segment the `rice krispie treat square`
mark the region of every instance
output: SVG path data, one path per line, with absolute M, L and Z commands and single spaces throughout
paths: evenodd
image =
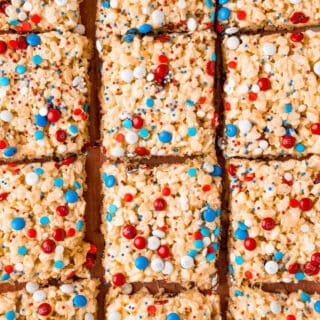
M 2 31 L 15 30 L 21 32 L 25 32 L 36 31 L 41 32 L 55 30 L 64 31 L 73 29 L 83 31 L 83 26 L 79 24 L 80 20 L 80 15 L 79 4 L 83 1 L 81 0 L 20 0 L 8 0 L 0 2 L 0 30 Z
M 225 0 L 219 1 L 222 5 L 217 12 L 218 21 L 225 27 L 227 32 L 235 28 L 244 28 L 248 30 L 268 29 L 273 30 L 286 28 L 287 29 L 299 26 L 315 25 L 320 23 L 320 0 L 285 0 L 281 1 L 269 0 Z
M 188 160 L 183 164 L 167 164 L 151 168 L 145 165 L 132 169 L 123 164 L 105 164 L 102 169 L 102 178 L 104 182 L 103 193 L 103 222 L 102 231 L 105 237 L 105 252 L 104 265 L 106 273 L 106 280 L 119 287 L 126 283 L 140 281 L 147 282 L 155 280 L 166 280 L 170 282 L 179 282 L 186 286 L 194 283 L 201 288 L 210 288 L 215 287 L 217 280 L 215 263 L 219 248 L 221 201 L 220 197 L 221 185 L 221 169 L 212 158 L 202 158 L 197 160 Z
M 285 320 L 300 320 L 311 319 L 315 320 L 320 319 L 320 295 L 316 293 L 312 294 L 309 294 L 300 290 L 297 292 L 287 293 L 270 293 L 257 288 L 241 287 L 242 288 L 232 287 L 230 291 L 230 297 L 229 308 L 227 316 L 227 320 L 266 320 L 270 319 Z
M 320 115 L 319 111 L 320 95 L 320 33 L 311 31 L 295 32 L 282 35 L 274 34 L 265 36 L 255 35 L 248 36 L 244 35 L 239 38 L 236 36 L 226 37 L 224 41 L 224 60 L 227 77 L 224 88 L 225 94 L 225 120 L 226 124 L 225 139 L 222 143 L 226 157 L 241 156 L 250 157 L 287 155 L 304 156 L 308 154 L 320 154 Z
M 85 177 L 84 158 L 75 161 L 71 157 L 59 162 L 34 163 L 19 165 L 12 164 L 0 166 L 0 244 L 1 248 L 0 257 L 0 282 L 19 280 L 20 282 L 34 280 L 43 282 L 51 278 L 70 278 L 74 276 L 87 276 L 87 272 L 84 266 L 87 254 L 90 250 L 90 245 L 84 241 L 85 228 L 84 224 L 85 202 L 83 195 L 85 187 Z
M 89 40 L 82 36 L 68 32 L 63 34 L 55 32 L 40 34 L 30 34 L 26 36 L 20 36 L 16 34 L 2 35 L 0 37 L 0 159 L 7 159 L 40 158 L 45 156 L 62 155 L 79 152 L 88 140 L 87 124 L 88 98 L 88 66 L 91 53 L 91 48 Z
M 103 145 L 106 150 L 107 155 L 111 157 L 157 155 L 190 155 L 214 152 L 214 128 L 216 124 L 213 102 L 215 55 L 214 34 L 207 32 L 201 32 L 190 34 L 173 34 L 156 37 L 146 36 L 142 38 L 136 37 L 130 42 L 114 36 L 105 42 L 97 42 L 103 60 L 102 73 L 102 80 L 103 86 L 100 93 L 100 97 L 102 108 L 102 129 Z
M 243 160 L 229 160 L 228 171 L 230 176 L 231 206 L 231 227 L 229 240 L 230 264 L 231 279 L 237 284 L 244 282 L 297 282 L 301 280 L 309 280 L 320 281 L 320 214 L 320 171 L 320 157 L 313 156 L 303 161 L 295 160 L 262 162 Z
M 215 0 L 176 0 L 172 1 L 162 0 L 133 0 L 109 1 L 99 0 L 97 16 L 97 37 L 103 39 L 110 33 L 114 33 L 123 35 L 142 34 L 147 34 L 159 31 L 187 31 L 192 32 L 196 30 L 203 30 L 212 29 L 214 25 L 215 13 Z
M 220 320 L 220 303 L 218 294 L 211 293 L 204 295 L 195 289 L 182 292 L 176 296 L 172 297 L 165 295 L 160 295 L 154 296 L 148 293 L 147 290 L 140 290 L 139 292 L 132 295 L 119 295 L 115 298 L 111 298 L 107 297 L 106 319 L 111 320 L 117 320 L 136 319 L 147 320 L 151 319 L 158 320 L 162 319 L 175 320 Z

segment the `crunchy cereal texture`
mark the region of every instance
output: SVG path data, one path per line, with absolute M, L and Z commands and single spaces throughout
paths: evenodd
M 45 156 L 62 155 L 79 152 L 88 140 L 87 124 L 88 94 L 88 65 L 91 54 L 91 46 L 88 39 L 78 34 L 51 32 L 40 34 L 30 34 L 26 37 L 13 34 L 0 36 L 1 49 L 5 50 L 1 52 L 0 69 L 1 73 L 0 82 L 0 159 L 8 159 L 40 158 Z
M 320 95 L 320 33 L 309 30 L 303 33 L 296 33 L 280 35 L 276 34 L 264 36 L 255 35 L 251 36 L 244 35 L 239 38 L 235 36 L 224 38 L 224 55 L 227 78 L 224 88 L 225 94 L 225 116 L 226 126 L 224 146 L 225 157 L 243 156 L 248 157 L 273 156 L 284 155 L 304 156 L 308 154 L 320 154 L 320 115 L 319 111 Z
M 50 162 L 19 165 L 4 165 L 0 167 L 0 244 L 1 248 L 0 257 L 0 278 L 1 282 L 18 280 L 21 282 L 33 280 L 44 282 L 51 278 L 60 278 L 65 279 L 73 275 L 87 276 L 87 272 L 83 265 L 86 261 L 86 255 L 90 246 L 83 240 L 85 230 L 84 223 L 85 201 L 83 197 L 85 187 L 85 180 L 84 159 L 82 158 L 69 165 L 70 159 L 66 159 L 60 163 Z
M 269 293 L 257 288 L 241 287 L 242 288 L 232 287 L 230 291 L 230 299 L 227 320 L 267 320 L 271 319 L 284 320 L 289 320 L 293 319 L 298 320 L 303 320 L 307 319 L 318 320 L 320 319 L 320 294 L 309 294 L 300 290 L 301 291 L 286 294 L 284 293 Z
M 100 52 L 103 60 L 102 73 L 102 81 L 103 85 L 100 95 L 102 110 L 102 129 L 103 145 L 106 150 L 106 154 L 111 157 L 157 155 L 161 156 L 174 155 L 191 155 L 215 152 L 213 143 L 216 120 L 213 103 L 213 78 L 215 62 L 214 45 L 214 35 L 208 31 L 191 34 L 174 34 L 155 37 L 146 36 L 142 38 L 135 37 L 131 43 L 126 42 L 116 37 L 99 44 Z
M 289 28 L 300 26 L 317 25 L 320 21 L 320 0 L 285 0 L 281 1 L 269 0 L 227 0 L 218 12 L 218 17 L 219 23 L 227 24 L 227 27 L 236 27 L 245 28 L 251 30 L 256 30 L 262 28 L 266 29 Z
M 304 279 L 309 280 L 319 281 L 320 225 L 319 217 L 320 209 L 320 177 L 319 173 L 320 161 L 319 156 L 313 156 L 306 160 L 301 161 L 295 160 L 262 162 L 242 160 L 229 160 L 228 169 L 231 179 L 230 185 L 231 193 L 231 230 L 229 246 L 232 279 L 237 285 L 246 282 L 297 282 Z
M 105 164 L 102 169 L 102 177 L 104 182 L 103 219 L 102 231 L 106 240 L 104 265 L 106 272 L 106 279 L 116 285 L 123 284 L 115 274 L 121 273 L 127 282 L 162 280 L 170 282 L 179 282 L 188 287 L 193 281 L 199 288 L 210 288 L 215 287 L 217 281 L 215 264 L 219 245 L 221 204 L 220 196 L 221 186 L 221 168 L 217 166 L 212 158 L 203 158 L 196 160 L 188 160 L 183 164 L 169 164 L 151 168 L 143 165 L 133 170 L 122 164 L 115 165 Z
M 192 32 L 196 30 L 205 30 L 213 28 L 215 15 L 215 0 L 176 0 L 168 2 L 167 0 L 132 0 L 110 1 L 99 0 L 97 16 L 97 37 L 104 39 L 109 33 L 125 34 L 129 32 L 145 33 L 154 32 L 159 30 L 164 31 L 187 31 Z
M 0 294 L 0 318 L 1 320 L 5 320 L 10 319 L 7 315 L 14 315 L 16 316 L 19 312 L 20 293 L 18 292 L 8 292 Z M 11 319 L 20 319 L 20 316 L 19 318 L 15 317 L 15 318 L 12 317 Z
M 184 291 L 176 296 L 172 297 L 164 295 L 152 296 L 145 289 L 135 294 L 131 295 L 120 295 L 115 298 L 111 299 L 107 296 L 107 304 L 106 319 L 131 320 L 137 319 L 146 320 L 152 319 L 156 320 L 171 319 L 170 316 L 174 319 L 173 315 L 179 315 L 179 319 L 190 320 L 196 319 L 199 320 L 220 320 L 220 308 L 219 295 L 212 293 L 205 295 L 201 294 L 197 289 L 191 289 L 193 290 Z
M 83 1 L 79 0 L 26 0 L 28 1 L 20 0 L 10 0 L 0 2 L 0 30 L 5 31 L 12 29 L 21 32 L 39 31 L 40 32 L 55 30 L 64 31 L 76 28 L 80 20 L 79 4 Z

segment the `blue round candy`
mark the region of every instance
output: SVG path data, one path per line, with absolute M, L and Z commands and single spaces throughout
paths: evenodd
M 222 174 L 222 168 L 218 165 L 214 165 L 214 169 L 212 173 L 210 174 L 213 176 L 221 176 Z
M 247 230 L 243 230 L 239 228 L 237 228 L 234 233 L 235 238 L 238 240 L 244 240 L 248 237 L 248 233 Z
M 25 226 L 25 220 L 23 218 L 19 217 L 16 217 L 12 219 L 11 224 L 12 229 L 17 231 L 22 230 Z
M 206 208 L 208 209 L 204 210 L 203 215 L 203 220 L 204 220 L 209 223 L 214 221 L 216 217 L 216 215 L 215 211 L 211 208 Z
M 194 127 L 192 127 L 188 129 L 188 136 L 192 137 L 197 135 L 197 129 Z
M 8 86 L 10 83 L 10 81 L 8 77 L 0 77 L 0 86 Z
M 17 67 L 15 69 L 16 73 L 20 74 L 24 74 L 26 71 L 26 67 L 23 65 L 17 65 Z
M 48 123 L 47 117 L 43 116 L 42 116 L 39 114 L 38 113 L 35 117 L 35 122 L 37 126 L 41 127 L 45 127 Z
M 194 247 L 197 249 L 202 249 L 204 245 L 203 241 L 201 240 L 195 240 L 194 243 Z
M 129 43 L 133 42 L 134 38 L 134 35 L 125 35 L 124 37 L 124 41 L 128 43 Z
M 12 310 L 8 311 L 7 311 L 5 315 L 5 319 L 8 320 L 14 320 L 15 318 L 15 312 Z
M 230 10 L 228 8 L 224 7 L 223 7 L 219 9 L 218 12 L 218 19 L 220 19 L 222 21 L 228 20 L 230 16 Z
M 78 196 L 77 192 L 71 189 L 72 190 L 68 190 L 65 194 L 64 197 L 67 203 L 73 203 L 77 202 L 78 198 Z
M 166 131 L 163 131 L 159 133 L 158 137 L 160 141 L 160 142 L 164 143 L 168 143 L 171 142 L 172 138 L 172 134 L 170 132 Z
M 58 260 L 54 262 L 54 267 L 58 269 L 62 269 L 64 266 L 64 262 L 60 260 Z
M 142 34 L 146 34 L 151 32 L 153 29 L 153 27 L 149 24 L 145 24 L 141 25 L 138 29 L 138 32 Z
M 10 157 L 15 155 L 17 151 L 17 148 L 13 147 L 8 147 L 10 148 L 6 148 L 3 153 L 5 157 Z
M 27 248 L 24 246 L 22 246 L 18 248 L 18 255 L 19 255 L 23 256 L 27 254 Z
M 135 28 L 131 28 L 126 31 L 126 35 L 134 35 L 138 33 L 138 29 Z
M 229 0 L 219 0 L 219 5 L 223 5 L 229 2 Z
M 40 55 L 37 55 L 33 56 L 32 60 L 35 65 L 40 65 L 42 62 L 42 57 Z
M 144 270 L 148 267 L 149 263 L 149 262 L 147 258 L 143 256 L 140 256 L 135 259 L 135 267 L 140 270 Z
M 41 41 L 40 37 L 36 34 L 31 34 L 27 36 L 26 40 L 28 44 L 32 46 L 36 46 L 39 45 Z
M 308 293 L 304 292 L 302 292 L 300 296 L 301 300 L 305 302 L 309 302 L 311 301 L 310 296 Z
M 105 182 L 106 187 L 108 188 L 112 188 L 115 184 L 115 177 L 112 175 L 110 175 L 106 177 L 104 182 Z
M 319 300 L 314 303 L 314 308 L 317 313 L 320 313 L 320 301 Z
M 178 314 L 176 313 L 169 313 L 166 318 L 166 320 L 180 320 L 180 318 Z
M 81 295 L 76 295 L 73 299 L 73 305 L 77 307 L 83 307 L 87 305 L 87 298 L 85 296 Z
M 296 143 L 295 149 L 297 152 L 302 153 L 305 151 L 305 146 L 303 144 L 299 143 L 297 145 Z
M 44 134 L 43 131 L 36 131 L 34 134 L 35 139 L 38 140 L 42 140 L 44 138 Z
M 149 132 L 146 128 L 142 128 L 141 130 L 140 128 L 139 135 L 143 138 L 147 138 L 149 136 Z
M 288 113 L 292 112 L 292 105 L 290 104 L 285 104 L 284 109 L 286 113 Z
M 237 132 L 237 130 L 236 126 L 232 124 L 228 124 L 227 126 L 226 124 L 226 131 L 225 131 L 227 136 L 229 137 L 233 137 L 236 136 Z
M 205 2 L 207 7 L 210 8 L 214 7 L 213 6 L 213 0 L 206 0 Z

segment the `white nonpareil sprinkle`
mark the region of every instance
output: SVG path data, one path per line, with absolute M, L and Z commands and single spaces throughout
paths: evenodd
M 93 314 L 89 313 L 86 313 L 84 319 L 85 320 L 94 320 L 94 318 Z
M 307 233 L 309 232 L 309 226 L 307 224 L 303 224 L 300 229 L 302 232 Z
M 194 265 L 194 259 L 192 257 L 188 256 L 185 256 L 181 257 L 181 262 L 180 260 L 181 267 L 185 269 L 189 269 L 193 267 Z
M 244 120 L 240 120 L 238 125 L 240 132 L 245 134 L 246 133 L 250 132 L 252 128 L 252 123 L 247 119 L 242 119 Z
M 121 288 L 123 290 L 121 290 L 123 294 L 131 294 L 133 290 L 133 286 L 129 283 L 125 283 Z
M 279 268 L 277 263 L 274 261 L 268 261 L 265 265 L 265 270 L 268 274 L 272 275 L 277 273 Z
M 214 166 L 211 164 L 207 162 L 206 162 L 203 164 L 203 168 L 206 172 L 211 173 L 214 171 Z
M 134 144 L 138 142 L 139 138 L 137 134 L 134 132 L 130 131 L 126 133 L 125 138 L 126 142 L 129 144 Z
M 68 0 L 55 0 L 55 3 L 60 6 L 66 5 L 68 2 Z
M 123 148 L 119 147 L 116 147 L 111 150 L 111 155 L 115 157 L 121 157 L 125 155 L 125 152 Z
M 317 74 L 319 77 L 320 75 L 320 61 L 318 61 L 318 62 L 314 64 L 313 69 L 316 75 Z
M 193 18 L 189 18 L 187 21 L 187 27 L 189 31 L 195 31 L 197 27 L 197 23 L 195 19 Z
M 0 119 L 4 122 L 11 122 L 13 120 L 13 116 L 11 112 L 7 110 L 3 110 L 0 114 Z
M 73 292 L 73 288 L 72 286 L 67 284 L 64 284 L 60 286 L 60 290 L 64 293 L 71 294 Z
M 36 292 L 37 291 L 39 287 L 38 283 L 34 282 L 29 282 L 25 285 L 27 286 L 25 287 L 27 292 L 32 294 Z
M 34 172 L 30 172 L 25 175 L 25 181 L 27 185 L 33 186 L 37 184 L 39 180 L 39 176 L 35 173 Z
M 239 47 L 240 43 L 240 41 L 238 37 L 234 36 L 227 38 L 227 40 L 226 45 L 228 49 L 233 50 L 237 49 Z
M 118 0 L 110 0 L 110 7 L 113 8 L 117 8 L 118 6 Z
M 186 4 L 185 0 L 179 0 L 177 4 L 177 7 L 180 9 L 185 9 L 186 8 Z
M 156 231 L 155 229 L 152 233 L 152 235 L 157 237 L 159 238 L 163 238 L 165 237 L 165 233 L 162 231 L 158 229 Z
M 271 254 L 274 253 L 275 249 L 273 245 L 274 244 L 268 243 L 265 247 L 265 251 L 267 254 Z
M 267 55 L 271 55 L 275 54 L 277 50 L 275 45 L 271 43 L 265 43 L 262 48 L 263 52 Z
M 173 270 L 173 266 L 171 262 L 167 261 L 166 260 L 163 271 L 162 272 L 163 274 L 168 275 L 172 273 L 174 269 Z
M 138 66 L 134 69 L 133 73 L 134 77 L 138 79 L 143 79 L 146 75 L 146 68 L 143 66 Z

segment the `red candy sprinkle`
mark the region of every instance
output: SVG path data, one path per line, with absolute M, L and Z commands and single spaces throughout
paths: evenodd
M 162 258 L 166 258 L 168 257 L 170 252 L 168 246 L 164 245 L 161 245 L 158 249 L 157 251 L 158 255 Z
M 239 10 L 237 13 L 237 19 L 240 20 L 245 20 L 247 16 L 246 12 L 242 10 Z
M 318 265 L 320 265 L 320 252 L 315 252 L 317 253 L 313 253 L 311 257 L 311 262 L 313 262 L 317 264 Z
M 311 130 L 312 134 L 316 135 L 320 135 L 320 123 L 314 123 L 313 125 L 312 123 Z
M 54 241 L 50 239 L 43 241 L 41 245 L 41 247 L 44 253 L 50 254 L 51 253 L 55 250 L 56 246 Z
M 144 120 L 143 122 L 143 119 L 139 116 L 133 116 L 132 119 L 133 126 L 135 129 L 139 129 L 142 128 Z
M 133 200 L 133 195 L 129 193 L 128 193 L 124 195 L 124 201 L 127 202 L 132 202 Z
M 76 231 L 74 228 L 69 228 L 67 232 L 67 236 L 69 237 L 73 237 L 75 235 Z
M 304 267 L 305 272 L 309 275 L 317 275 L 319 272 L 319 265 L 317 263 L 310 261 L 311 262 L 307 262 Z
M 142 147 L 137 147 L 135 150 L 135 152 L 138 153 L 136 154 L 141 156 L 145 155 L 148 155 L 149 153 L 149 152 L 146 148 Z
M 9 265 L 8 265 L 4 267 L 5 272 L 10 274 L 10 272 L 11 274 L 14 270 L 13 266 Z
M 66 234 L 65 230 L 61 228 L 58 228 L 54 230 L 53 237 L 56 241 L 63 241 L 65 239 L 66 235 Z
M 308 211 L 312 209 L 313 205 L 313 203 L 311 199 L 307 198 L 302 198 L 299 203 L 300 209 L 304 211 Z
M 58 206 L 56 209 L 57 216 L 58 215 L 62 217 L 64 217 L 68 215 L 69 211 L 69 209 L 65 206 Z
M 290 20 L 293 24 L 306 23 L 309 21 L 309 17 L 305 16 L 306 15 L 302 12 L 294 12 L 290 18 Z
M 0 140 L 0 149 L 2 149 L 6 148 L 7 145 L 5 141 L 4 140 Z
M 3 193 L 0 193 L 0 201 L 2 201 L 6 199 L 9 193 L 5 193 L 7 192 Z
M 27 48 L 28 46 L 28 44 L 25 37 L 24 36 L 20 36 L 20 37 L 16 39 L 17 47 L 18 49 L 22 49 L 23 50 Z
M 58 121 L 60 119 L 61 115 L 60 111 L 57 109 L 53 109 L 49 110 L 47 114 L 47 118 L 49 122 L 53 122 L 53 123 Z
M 165 187 L 164 189 L 163 187 L 162 194 L 165 196 L 169 196 L 171 193 L 171 189 L 169 187 Z
M 297 200 L 293 198 L 294 199 L 290 199 L 289 202 L 289 206 L 292 208 L 296 208 L 300 205 L 299 204 L 298 200 Z
M 246 271 L 245 274 L 246 279 L 252 279 L 253 277 L 252 272 L 248 271 Z
M 93 255 L 97 253 L 97 246 L 93 244 L 90 244 L 90 248 L 88 252 L 91 254 L 93 254 Z
M 147 310 L 148 314 L 153 315 L 156 313 L 156 307 L 153 305 L 149 305 L 147 308 Z
M 43 303 L 38 306 L 38 312 L 40 316 L 48 316 L 51 312 L 51 306 L 47 303 Z
M 213 61 L 209 61 L 207 64 L 206 68 L 207 72 L 208 75 L 213 76 L 215 73 L 215 63 Z
M 28 237 L 31 238 L 35 238 L 37 234 L 37 231 L 34 229 L 32 228 L 28 230 L 27 233 Z
M 264 230 L 268 231 L 272 230 L 275 226 L 275 222 L 272 218 L 268 217 L 262 220 L 261 226 Z
M 66 132 L 63 130 L 60 129 L 56 131 L 55 136 L 58 142 L 64 142 L 66 140 L 67 136 Z
M 131 239 L 135 238 L 136 234 L 136 230 L 134 226 L 130 225 L 126 225 L 123 229 L 122 231 L 122 235 L 127 239 Z
M 117 273 L 112 276 L 112 281 L 115 286 L 122 286 L 125 282 L 125 276 L 121 273 Z
M 296 140 L 293 136 L 289 135 L 286 135 L 282 137 L 282 146 L 287 149 L 289 149 L 293 147 L 294 147 Z
M 160 64 L 156 69 L 154 73 L 155 77 L 156 80 L 160 80 L 166 77 L 169 72 L 169 68 L 167 64 Z
M 288 271 L 290 274 L 294 274 L 298 272 L 300 268 L 299 264 L 298 263 L 294 263 L 290 265 L 289 264 Z
M 7 49 L 7 45 L 6 42 L 2 41 L 0 41 L 0 54 L 1 54 L 5 53 Z
M 286 318 L 286 320 L 296 320 L 296 317 L 293 315 L 288 315 Z
M 168 63 L 169 60 L 167 56 L 165 55 L 160 55 L 159 58 L 159 62 L 162 63 Z
M 304 34 L 301 32 L 295 32 L 291 34 L 290 37 L 291 41 L 296 42 L 301 42 L 304 38 Z
M 166 201 L 163 198 L 159 198 L 155 200 L 154 203 L 154 207 L 156 211 L 161 211 L 165 210 L 165 209 L 167 205 Z
M 134 245 L 137 249 L 141 250 L 145 248 L 147 243 L 145 238 L 141 236 L 139 236 L 135 238 L 134 241 Z
M 37 24 L 38 23 L 41 21 L 41 17 L 39 15 L 35 14 L 31 16 L 31 21 Z
M 266 91 L 270 89 L 271 87 L 271 83 L 269 79 L 267 78 L 260 78 L 258 81 L 258 85 L 261 91 Z
M 247 238 L 246 238 L 244 242 L 244 246 L 247 250 L 252 251 L 256 248 L 256 243 L 255 239 L 249 237 Z

